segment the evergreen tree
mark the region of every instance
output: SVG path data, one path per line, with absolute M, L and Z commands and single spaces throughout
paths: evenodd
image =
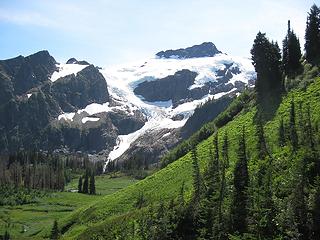
M 10 236 L 9 232 L 6 230 L 4 236 L 3 235 L 3 240 L 10 240 L 11 239 Z
M 308 213 L 306 200 L 305 193 L 306 182 L 305 175 L 305 166 L 304 159 L 302 159 L 300 164 L 301 166 L 299 167 L 297 177 L 296 176 L 297 183 L 294 189 L 292 197 L 292 205 L 294 217 L 294 219 L 293 219 L 296 229 L 301 237 L 298 239 L 307 240 L 309 239 L 307 223 L 307 219 Z
M 315 151 L 315 146 L 314 135 L 312 127 L 311 119 L 310 104 L 307 104 L 307 115 L 306 122 L 305 126 L 306 138 L 308 145 L 309 148 L 313 151 Z
M 201 200 L 200 209 L 200 225 L 199 235 L 204 239 L 213 239 L 214 237 L 219 235 L 219 216 L 221 204 L 219 203 L 220 197 L 220 183 L 221 185 L 220 172 L 219 152 L 218 143 L 218 132 L 214 136 L 213 145 L 214 149 L 213 152 L 211 147 L 210 150 L 210 161 L 206 173 L 206 177 L 207 189 L 205 197 Z
M 223 141 L 222 150 L 222 155 L 224 167 L 227 168 L 229 167 L 229 153 L 228 155 L 229 149 L 228 136 L 227 132 L 225 132 Z
M 319 240 L 320 238 L 320 177 L 318 176 L 315 182 L 315 188 L 312 210 L 312 239 L 315 240 Z
M 293 100 L 291 101 L 290 110 L 290 117 L 289 121 L 290 135 L 290 140 L 294 151 L 297 150 L 298 146 L 298 137 L 296 129 L 295 114 L 295 105 Z
M 88 171 L 86 171 L 84 179 L 83 184 L 82 192 L 86 194 L 90 193 L 89 192 L 89 180 Z
M 92 171 L 90 178 L 90 183 L 89 192 L 91 195 L 95 195 L 96 194 L 95 181 L 95 177 L 93 172 Z
M 257 144 L 258 156 L 259 159 L 264 159 L 267 155 L 267 148 L 265 139 L 264 135 L 264 131 L 263 126 L 260 119 L 259 119 L 258 123 L 256 127 L 258 129 L 256 129 L 258 140 Z
M 78 186 L 78 193 L 82 193 L 82 184 L 83 186 L 82 180 L 82 176 L 79 177 Z
M 314 64 L 318 64 L 320 60 L 320 9 L 314 4 L 311 8 L 307 20 L 307 22 L 305 34 L 305 45 L 306 59 L 309 63 Z
M 290 27 L 290 21 L 288 21 L 288 29 L 287 34 L 284 40 L 283 41 L 283 54 L 282 63 L 284 71 L 285 74 L 290 77 L 294 76 L 302 70 L 302 65 L 300 61 L 302 55 L 300 47 L 300 43 L 299 40 L 296 35 Z
M 59 230 L 57 221 L 55 220 L 53 224 L 53 226 L 51 232 L 50 238 L 51 240 L 55 240 L 59 239 Z
M 218 139 L 218 134 L 216 133 L 214 137 L 213 144 L 214 149 L 213 153 L 211 147 L 210 150 L 210 160 L 206 174 L 207 182 L 207 196 L 217 198 L 217 189 L 219 189 L 220 183 L 220 173 L 219 158 Z M 215 196 L 212 195 L 216 194 L 215 195 Z
M 247 190 L 249 182 L 248 170 L 247 161 L 246 150 L 245 137 L 244 128 L 239 140 L 239 144 L 237 153 L 238 159 L 234 171 L 234 178 L 233 182 L 234 186 L 234 192 L 232 202 L 232 211 L 231 215 L 232 219 L 232 228 L 234 232 L 242 233 L 246 232 L 247 228 L 247 224 L 248 206 L 247 207 L 248 195 Z
M 253 63 L 257 74 L 257 79 L 255 84 L 255 88 L 257 92 L 259 98 L 266 96 L 271 92 L 276 93 L 281 92 L 283 87 L 281 69 L 281 56 L 279 47 L 277 43 L 271 42 L 269 41 L 264 33 L 259 32 L 256 37 L 251 51 Z
M 196 148 L 193 148 L 191 152 L 192 159 L 193 175 L 193 187 L 194 191 L 193 200 L 195 204 L 199 203 L 201 192 L 201 179 L 199 166 L 198 159 L 197 155 Z
M 279 124 L 278 135 L 278 143 L 280 147 L 283 147 L 284 146 L 286 141 L 285 138 L 285 131 L 283 119 L 282 117 Z

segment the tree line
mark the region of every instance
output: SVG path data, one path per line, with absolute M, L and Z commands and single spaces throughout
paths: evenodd
M 27 151 L 21 151 L 15 154 L 5 155 L 0 156 L 0 186 L 14 186 L 15 188 L 19 188 L 49 190 L 58 190 L 63 191 L 66 184 L 71 181 L 72 175 L 77 173 L 81 173 L 87 169 L 91 169 L 94 174 L 101 174 L 103 171 L 103 166 L 102 162 L 98 162 L 94 163 L 89 160 L 88 156 L 84 155 L 67 155 L 67 156 L 45 152 Z
M 251 51 L 253 63 L 257 74 L 257 78 L 255 88 L 257 92 L 258 100 L 260 100 L 266 97 L 269 98 L 271 93 L 278 95 L 284 90 L 284 81 L 286 77 L 293 78 L 302 73 L 303 69 L 302 63 L 303 57 L 301 50 L 300 43 L 298 38 L 291 27 L 290 21 L 288 21 L 288 28 L 287 33 L 282 43 L 282 54 L 279 46 L 277 42 L 270 41 L 266 36 L 266 34 L 259 32 L 256 37 Z M 304 47 L 305 53 L 304 58 L 306 62 L 312 65 L 318 65 L 320 62 L 320 11 L 318 6 L 314 4 L 311 8 L 308 14 L 305 35 L 305 43 Z

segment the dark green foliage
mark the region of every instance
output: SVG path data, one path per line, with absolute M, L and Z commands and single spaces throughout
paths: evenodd
M 198 204 L 200 200 L 201 188 L 201 178 L 199 166 L 198 160 L 197 153 L 195 148 L 193 148 L 191 152 L 192 157 L 193 175 L 193 190 L 194 188 L 193 200 L 195 204 Z
M 28 189 L 21 187 L 16 187 L 8 185 L 0 185 L 0 197 L 1 195 L 0 202 L 0 206 L 7 205 L 11 205 L 11 206 L 35 203 L 37 202 L 39 198 L 44 198 L 47 194 L 46 192 L 38 190 Z
M 290 134 L 290 139 L 293 149 L 293 150 L 297 150 L 298 144 L 298 137 L 296 129 L 295 112 L 295 105 L 293 100 L 291 101 L 290 112 L 289 128 Z
M 300 165 L 297 170 L 296 185 L 293 191 L 292 196 L 291 205 L 292 203 L 293 217 L 293 221 L 294 225 L 290 227 L 295 227 L 301 237 L 298 239 L 302 239 L 306 240 L 309 239 L 308 229 L 307 222 L 307 218 L 308 214 L 305 193 L 306 184 L 305 169 L 305 163 L 304 159 L 301 159 Z
M 225 132 L 223 141 L 222 150 L 223 166 L 224 168 L 228 168 L 229 166 L 229 153 L 228 155 L 229 149 L 228 136 L 227 132 Z
M 51 230 L 50 240 L 51 238 L 51 240 L 55 240 L 59 239 L 60 234 L 57 221 L 55 220 L 53 224 L 53 226 Z
M 218 134 L 215 134 L 213 144 L 214 148 L 214 152 L 210 147 L 210 160 L 206 174 L 207 181 L 206 181 L 208 186 L 207 187 L 207 195 L 211 197 L 214 193 L 215 191 L 219 189 L 220 183 L 220 168 L 219 163 L 220 165 L 219 158 L 218 139 Z M 217 196 L 213 196 L 216 198 L 217 198 Z
M 233 179 L 234 190 L 232 202 L 232 211 L 231 215 L 232 219 L 232 230 L 241 234 L 247 231 L 248 203 L 248 195 L 247 191 L 249 183 L 248 166 L 246 152 L 245 133 L 244 128 L 241 135 L 239 138 L 239 145 L 237 153 L 238 159 L 234 171 L 234 181 Z
M 90 193 L 89 192 L 89 176 L 88 169 L 85 174 L 83 183 L 82 192 L 86 194 Z
M 283 87 L 281 69 L 281 57 L 280 50 L 277 43 L 271 42 L 267 39 L 266 34 L 259 32 L 256 37 L 251 51 L 253 63 L 257 74 L 257 79 L 255 84 L 255 88 L 257 92 L 258 96 L 258 100 L 262 100 L 265 96 L 269 96 L 270 92 L 275 93 L 281 92 Z
M 278 136 L 278 143 L 280 147 L 283 147 L 284 146 L 286 141 L 285 136 L 285 131 L 283 119 L 282 117 L 279 123 Z
M 320 61 L 320 11 L 317 5 L 314 4 L 311 8 L 307 20 L 307 24 L 305 34 L 305 43 L 306 59 L 309 63 L 314 64 L 318 64 Z
M 312 207 L 312 239 L 316 240 L 320 239 L 320 178 L 319 175 L 315 183 L 314 193 Z
M 5 240 L 10 240 L 11 239 L 10 236 L 9 232 L 6 230 L 4 235 L 2 239 Z
M 140 192 L 137 198 L 135 205 L 135 207 L 139 209 L 145 206 L 146 204 L 146 200 L 143 192 Z
M 12 185 L 18 188 L 23 187 L 30 189 L 55 190 L 64 190 L 64 185 L 71 180 L 71 172 L 79 170 L 82 164 L 82 158 L 80 159 L 76 157 L 71 161 L 68 157 L 60 155 L 33 151 L 31 152 L 21 151 L 14 154 L 6 155 L 0 155 L 0 185 Z
M 290 27 L 290 21 L 288 21 L 288 31 L 286 36 L 284 40 L 283 41 L 283 51 L 282 64 L 285 75 L 292 77 L 302 72 L 302 65 L 300 61 L 301 57 L 302 57 L 299 40 L 296 35 Z
M 94 173 L 91 173 L 90 178 L 90 183 L 89 192 L 91 195 L 95 195 L 96 193 L 95 182 L 95 178 Z
M 82 176 L 79 177 L 78 186 L 78 193 L 82 193 L 82 184 L 83 186 L 82 180 Z
M 305 131 L 307 144 L 310 147 L 311 151 L 315 151 L 315 144 L 314 135 L 314 131 L 312 127 L 311 117 L 310 108 L 310 104 L 307 104 L 307 113 L 305 127 Z
M 260 119 L 259 120 L 257 126 L 257 135 L 258 139 L 257 146 L 258 157 L 259 159 L 263 159 L 267 156 L 268 152 L 267 151 L 267 147 L 265 139 L 263 126 Z

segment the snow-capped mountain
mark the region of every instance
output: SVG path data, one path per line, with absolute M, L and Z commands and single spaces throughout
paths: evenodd
M 212 98 L 217 99 L 225 95 L 234 96 L 249 86 L 254 85 L 255 73 L 250 60 L 221 53 L 212 42 L 183 49 L 162 51 L 150 58 L 126 64 L 99 68 L 85 61 L 79 61 L 73 58 L 64 63 L 59 63 L 45 50 L 26 57 L 21 56 L 11 59 L 0 61 L 0 97 L 2 105 L 0 109 L 0 152 L 15 152 L 22 148 L 64 152 L 82 152 L 91 154 L 92 158 L 115 160 L 122 162 L 138 159 L 155 163 L 159 158 L 183 139 L 198 129 L 191 122 L 198 121 L 194 114 L 192 121 L 188 122 L 196 107 Z M 233 99 L 224 97 L 217 101 L 219 112 L 223 110 Z M 198 122 L 204 123 L 214 116 L 207 113 L 205 118 Z M 190 130 L 185 133 L 180 129 L 185 125 Z
M 118 158 L 128 150 L 138 139 L 147 134 L 159 132 L 159 130 L 166 129 L 176 129 L 182 127 L 194 111 L 197 106 L 213 98 L 216 99 L 227 94 L 241 92 L 245 86 L 254 84 L 255 74 L 254 69 L 249 59 L 238 57 L 233 57 L 219 52 L 210 57 L 182 58 L 176 55 L 165 58 L 156 57 L 127 64 L 106 67 L 100 70 L 106 80 L 108 85 L 108 89 L 112 102 L 108 102 L 101 104 L 93 103 L 75 112 L 67 112 L 62 114 L 57 118 L 72 121 L 76 115 L 85 112 L 90 115 L 83 118 L 81 122 L 94 121 L 98 121 L 99 117 L 92 117 L 93 115 L 104 112 L 109 112 L 121 110 L 133 115 L 135 111 L 140 111 L 146 119 L 144 126 L 136 131 L 128 134 L 117 136 L 116 144 L 108 155 L 108 160 L 114 160 Z M 71 68 L 75 74 L 82 69 L 85 65 L 67 64 L 60 67 L 59 73 L 54 73 L 52 78 L 55 79 L 57 75 L 62 76 L 70 73 Z M 170 131 L 162 131 L 158 138 L 162 138 L 170 135 Z M 143 91 L 143 86 L 150 84 L 145 91 Z M 137 89 L 142 89 L 138 94 Z M 188 83 L 183 82 L 187 79 Z

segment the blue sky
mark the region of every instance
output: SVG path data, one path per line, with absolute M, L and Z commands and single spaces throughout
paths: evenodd
M 291 19 L 293 29 L 298 35 L 302 44 L 304 43 L 304 32 L 307 14 L 313 3 L 320 4 L 320 2 L 311 0 L 226 0 L 222 1 L 208 0 L 67 0 L 0 0 L 0 27 L 1 31 L 0 44 L 0 60 L 20 55 L 28 55 L 46 48 L 59 61 L 65 61 L 71 57 L 87 60 L 92 63 L 102 66 L 147 58 L 159 51 L 189 46 L 212 40 L 221 51 L 234 55 L 250 57 L 249 52 L 256 34 L 259 30 L 266 33 L 269 38 L 281 42 L 285 34 L 287 26 L 287 20 Z

